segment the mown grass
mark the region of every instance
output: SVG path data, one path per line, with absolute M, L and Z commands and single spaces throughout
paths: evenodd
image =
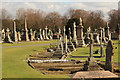
M 45 75 L 34 69 L 33 69 L 29 66 L 28 65 L 26 61 L 25 61 L 27 57 L 31 54 L 38 53 L 46 50 L 46 48 L 49 48 L 49 45 L 43 45 L 39 46 L 35 46 L 21 47 L 3 48 L 2 49 L 2 77 L 5 78 L 69 78 L 69 76 L 65 75 L 49 75 L 47 74 Z M 56 43 L 56 40 L 51 40 L 53 41 L 41 41 L 29 42 L 25 42 L 10 44 L 6 43 L 2 44 L 3 47 L 10 46 L 15 46 L 28 45 L 41 44 Z M 77 51 L 74 52 L 69 55 L 78 56 L 89 56 L 89 47 L 84 47 L 86 48 L 78 48 Z M 117 48 L 116 50 L 115 48 L 114 61 L 114 62 L 118 62 L 118 49 L 120 53 L 120 50 Z M 69 58 L 67 59 L 83 60 L 87 60 L 87 58 Z M 116 47 L 118 47 L 118 41 L 112 41 L 116 44 L 114 44 L 114 48 Z M 102 61 L 105 61 L 105 58 L 96 58 Z M 94 51 L 97 51 L 95 50 L 100 49 L 100 47 L 94 47 Z M 106 47 L 104 47 L 104 53 L 105 55 L 105 51 Z M 94 55 L 98 56 L 101 54 L 94 54 Z
M 2 77 L 5 78 L 67 78 L 70 76 L 60 75 L 45 75 L 34 69 L 33 69 L 29 66 L 28 65 L 26 61 L 25 61 L 27 57 L 31 54 L 37 53 L 47 50 L 45 49 L 49 47 L 50 46 L 45 46 L 41 45 L 43 46 L 38 46 L 22 47 L 6 48 L 2 48 Z M 28 45 L 29 44 L 43 44 L 50 43 L 50 41 L 43 41 L 41 42 L 35 42 L 29 43 L 28 41 Z M 5 46 L 10 45 L 8 44 L 3 44 L 3 46 Z M 10 44 L 11 46 L 15 45 L 17 44 Z M 18 45 L 22 44 L 23 45 L 23 43 L 21 43 L 19 44 L 18 42 Z M 24 43 L 25 44 L 27 44 L 27 43 Z M 54 40 L 53 42 L 55 42 Z
M 89 56 L 90 54 L 90 48 L 88 47 L 84 47 L 86 48 L 78 48 L 76 52 L 75 50 L 72 54 L 69 55 L 76 56 Z M 117 63 L 118 63 L 119 59 L 118 58 L 118 49 L 120 52 L 118 45 L 118 41 L 114 40 L 116 41 L 113 41 L 114 45 L 113 44 L 114 47 L 114 53 L 115 51 L 114 56 L 114 62 Z M 88 60 L 88 58 L 71 58 L 69 57 L 68 59 L 81 60 Z M 103 58 L 95 58 L 96 60 L 105 61 L 105 57 Z M 100 51 L 100 47 L 94 47 L 93 50 L 94 53 L 98 48 Z M 102 48 L 104 49 L 104 54 L 106 57 L 106 47 Z M 100 54 L 93 54 L 93 56 L 100 56 Z M 117 48 L 116 50 L 115 48 L 116 46 Z

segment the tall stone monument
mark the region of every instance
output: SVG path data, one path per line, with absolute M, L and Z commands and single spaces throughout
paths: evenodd
M 18 41 L 17 37 L 16 26 L 16 22 L 14 20 L 13 27 L 13 41 L 16 42 Z
M 29 41 L 28 33 L 27 24 L 27 17 L 25 15 L 25 22 L 24 33 L 23 38 L 25 41 Z
M 81 47 L 85 46 L 85 44 L 83 36 L 83 30 L 82 19 L 80 17 L 80 23 L 77 27 L 77 36 L 78 46 L 82 46 Z
M 73 36 L 72 41 L 75 47 L 77 47 L 78 44 L 77 40 L 76 31 L 76 23 L 74 21 L 73 25 L 74 29 L 73 30 Z
M 109 40 L 106 48 L 106 56 L 105 69 L 110 71 L 113 72 L 113 61 L 114 49 L 113 44 L 111 40 Z

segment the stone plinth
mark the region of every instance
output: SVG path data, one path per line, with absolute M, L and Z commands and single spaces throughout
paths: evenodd
M 72 75 L 71 77 L 74 78 L 118 78 L 118 76 L 113 73 L 112 73 L 108 71 L 82 71 L 78 72 Z

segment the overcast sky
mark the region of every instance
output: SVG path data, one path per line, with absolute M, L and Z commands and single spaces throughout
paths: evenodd
M 20 9 L 18 8 L 23 8 L 28 9 L 26 8 L 39 9 L 45 11 L 47 13 L 54 11 L 56 11 L 60 13 L 62 16 L 69 8 L 78 9 L 83 9 L 88 11 L 90 10 L 94 11 L 92 10 L 99 10 L 103 11 L 104 15 L 105 15 L 105 19 L 109 18 L 108 17 L 107 15 L 108 11 L 110 11 L 112 9 L 118 9 L 118 1 L 116 0 L 96 0 L 99 2 L 97 2 L 94 0 L 90 0 L 89 2 L 85 0 L 83 3 L 81 0 L 65 0 L 67 1 L 61 0 L 29 0 L 29 3 L 28 0 L 11 0 L 13 1 L 8 0 L 4 0 L 3 2 L 2 0 L 2 5 L 0 5 L 3 9 L 4 8 L 11 14 L 15 17 L 16 13 L 16 10 Z

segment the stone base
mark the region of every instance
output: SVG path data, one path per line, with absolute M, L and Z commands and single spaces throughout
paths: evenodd
M 73 51 L 76 50 L 75 47 L 72 42 L 68 42 L 67 44 L 69 49 L 71 50 L 69 51 Z
M 117 78 L 119 77 L 115 74 L 111 72 L 107 71 L 81 71 L 76 73 L 72 75 L 71 74 L 71 78 L 83 78 L 88 79 L 86 78 L 90 79 L 91 77 L 91 79 L 96 78 Z
M 85 41 L 81 39 L 79 40 L 78 41 L 78 47 L 85 47 L 86 45 L 85 46 Z

